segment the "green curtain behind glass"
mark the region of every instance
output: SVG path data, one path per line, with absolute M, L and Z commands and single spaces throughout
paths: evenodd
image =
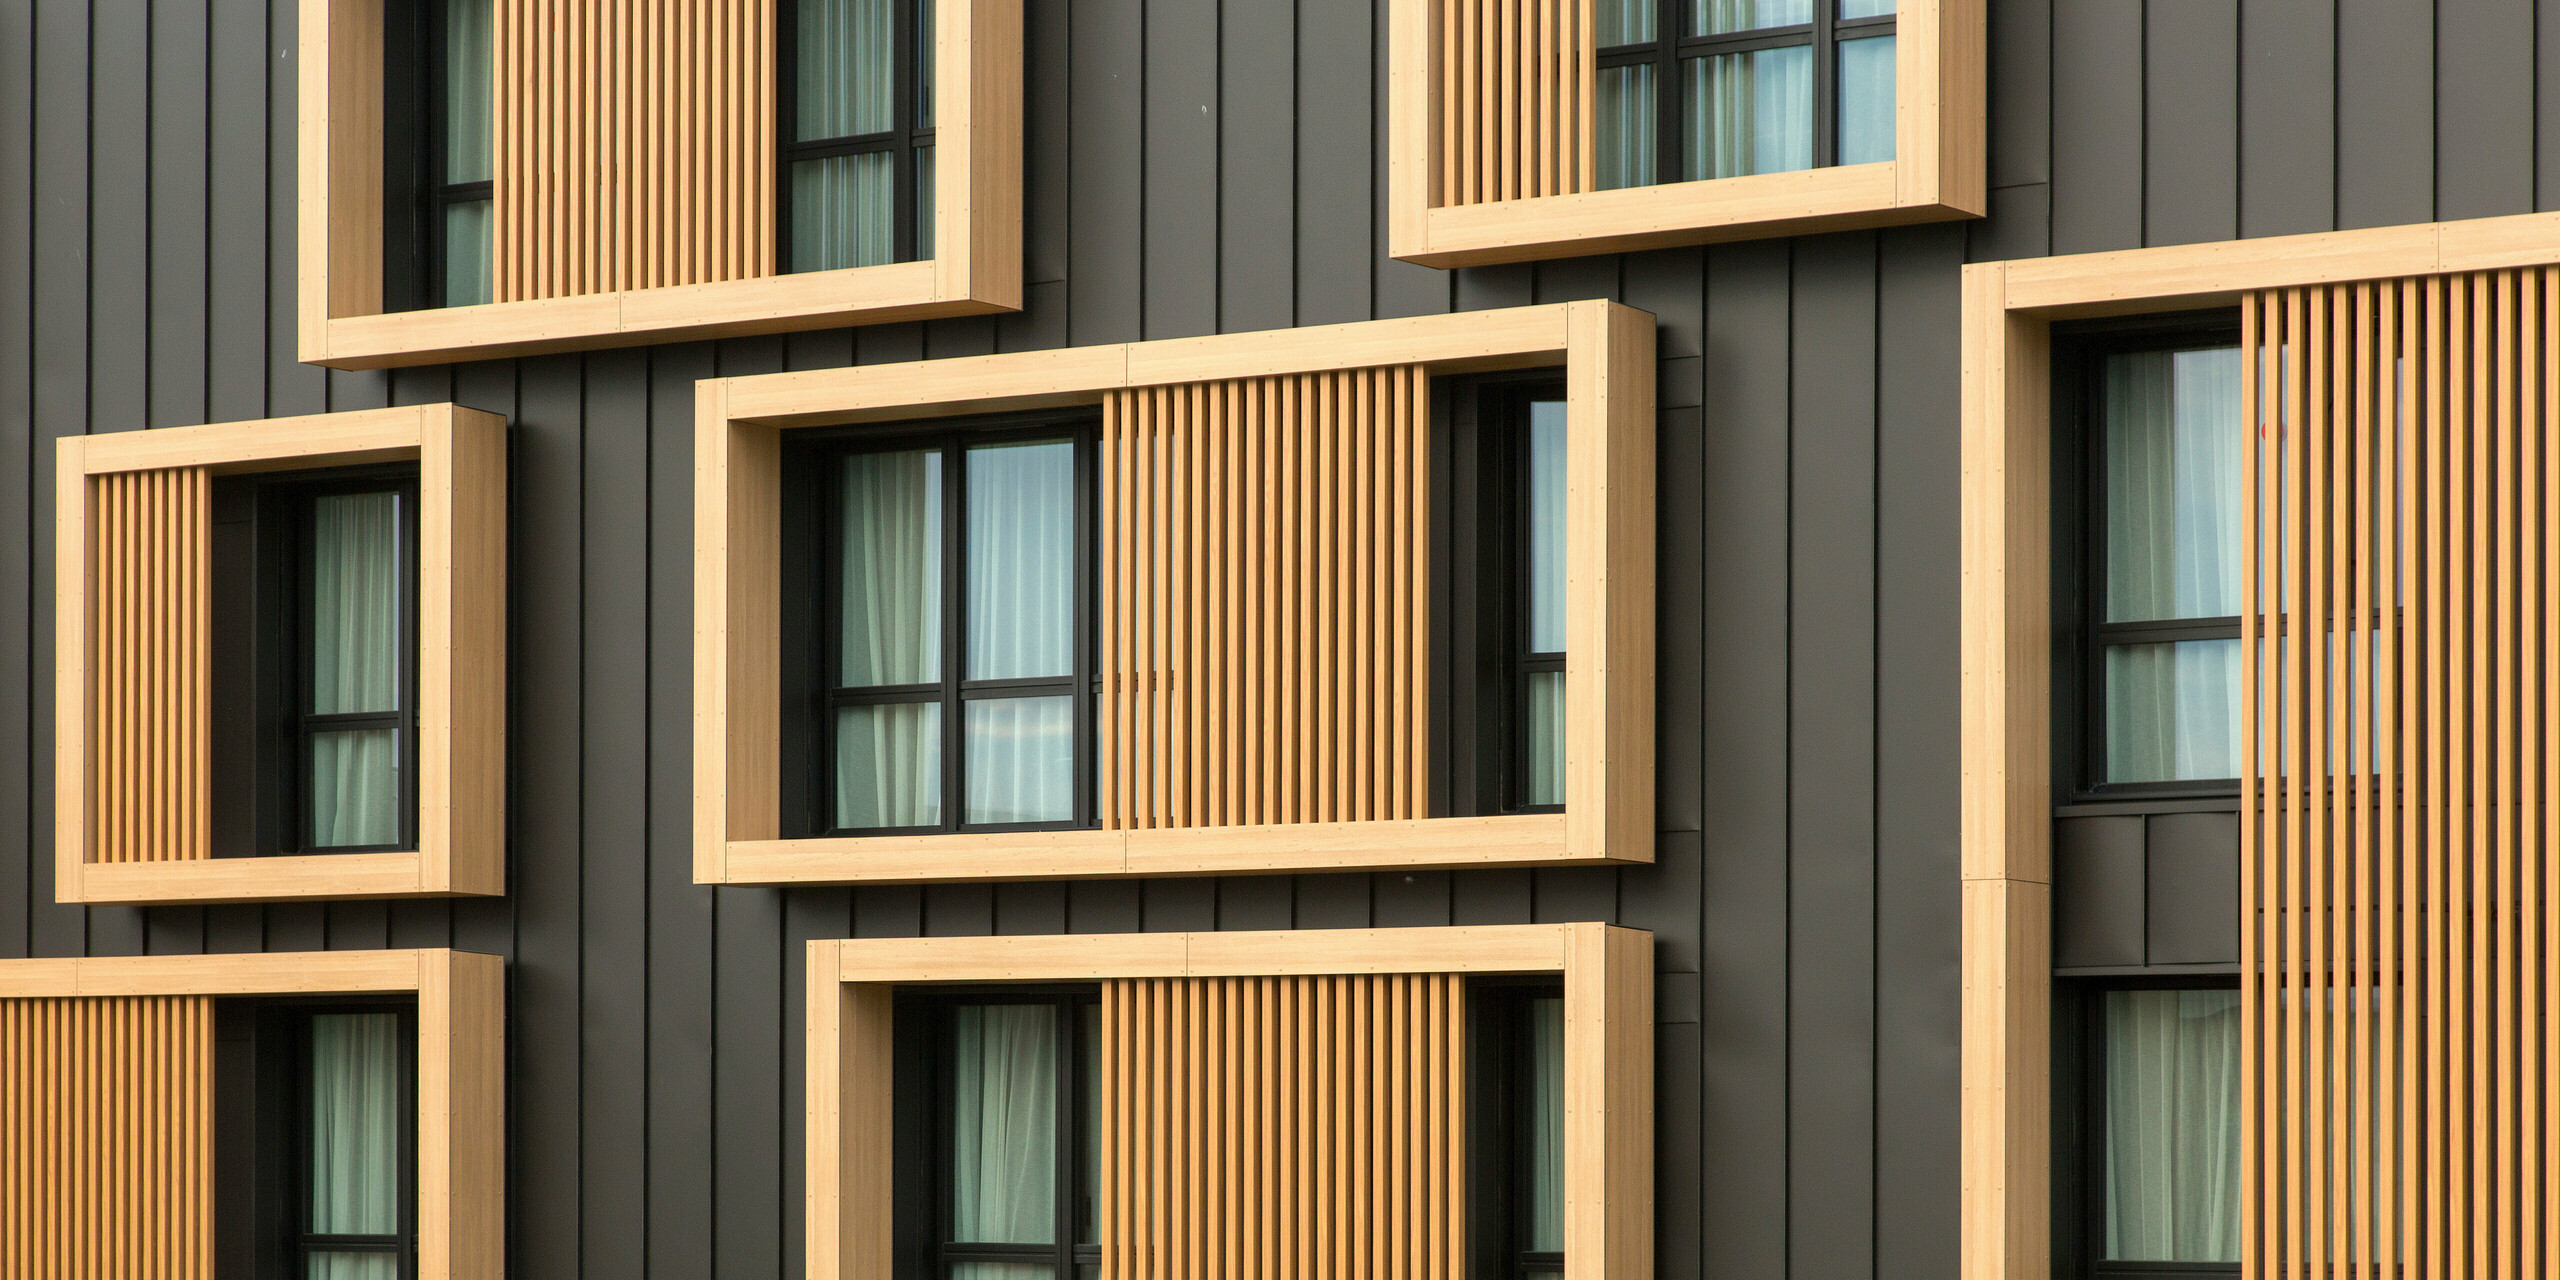
M 1056 1007 L 1049 1005 L 971 1005 L 954 1009 L 952 1239 L 958 1243 L 1050 1244 L 1055 1237 L 1057 1104 Z
M 444 170 L 439 181 L 446 185 L 490 181 L 493 173 L 492 84 L 493 48 L 491 0 L 445 0 L 444 128 Z M 443 206 L 444 306 L 481 305 L 492 300 L 491 200 L 452 201 Z
M 398 1014 L 385 1013 L 315 1015 L 310 1022 L 310 1171 L 308 1232 L 321 1235 L 391 1235 L 400 1230 L 400 1024 Z M 307 1263 L 308 1280 L 391 1280 L 397 1273 L 397 1256 L 389 1252 L 313 1252 Z
M 2111 991 L 2104 998 L 2105 1079 L 2102 1196 L 2104 1204 L 2103 1256 L 2112 1260 L 2232 1263 L 2240 1258 L 2240 996 L 2236 990 Z
M 318 715 L 397 711 L 401 615 L 399 547 L 400 495 L 387 492 L 323 496 L 314 501 L 312 522 L 310 711 Z M 392 844 L 399 840 L 398 732 L 387 727 L 317 732 L 311 741 L 311 844 L 316 847 Z

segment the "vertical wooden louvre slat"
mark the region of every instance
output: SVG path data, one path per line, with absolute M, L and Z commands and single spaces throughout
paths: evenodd
M 1438 0 L 1432 13 L 1439 26 L 1439 206 L 1453 206 L 1581 192 L 1594 189 L 1594 15 L 1591 0 Z
M 202 997 L 0 999 L 0 1274 L 68 1280 L 202 1280 L 212 1275 L 212 1000 Z
M 2560 875 L 2560 755 L 2549 738 L 2560 708 L 2560 532 L 2553 519 L 2560 478 L 2560 270 L 2528 269 L 2263 292 L 2243 299 L 2244 475 L 2255 554 L 2244 569 L 2243 685 L 2244 1140 L 2244 1260 L 2249 1275 L 2543 1275 L 2560 1228 L 2560 1132 L 2551 1107 L 2560 1083 Z
M 1103 828 L 1199 827 L 1423 817 L 1426 792 L 1427 660 L 1427 375 L 1418 365 L 1111 392 L 1106 400 L 1098 465 L 1101 554 L 1097 652 L 1105 680 L 1098 720 L 1097 806 Z
M 1333 977 L 1118 980 L 1103 984 L 1103 1203 L 1100 1213 L 1104 1274 L 1123 1280 L 1157 1280 L 1212 1275 L 1247 1280 L 1326 1276 L 1453 1280 L 1464 1273 L 1464 980 L 1454 974 Z
M 203 859 L 210 856 L 210 480 L 198 468 L 103 474 L 90 479 L 93 513 L 91 636 L 94 803 L 91 861 L 114 862 Z
M 494 301 L 505 302 L 764 277 L 774 273 L 774 0 L 496 0 L 494 65 Z

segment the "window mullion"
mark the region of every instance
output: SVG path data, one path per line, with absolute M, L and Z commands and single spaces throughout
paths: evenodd
M 1838 0 L 1812 0 L 1813 14 L 1813 136 L 1810 154 L 1813 168 L 1832 166 L 1837 157 L 1837 60 L 1834 21 Z

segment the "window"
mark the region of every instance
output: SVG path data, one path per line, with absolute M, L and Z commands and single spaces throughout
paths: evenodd
M 223 1215 L 250 1214 L 249 1230 L 238 1216 L 225 1216 L 216 1238 L 240 1243 L 220 1245 L 224 1274 L 254 1275 L 262 1280 L 407 1280 L 417 1268 L 417 1029 L 414 1003 L 225 1002 L 217 1051 L 217 1095 L 230 1117 L 253 1116 L 247 1126 L 224 1120 L 229 1140 L 216 1143 L 217 1203 Z
M 1520 436 L 1524 482 L 1521 563 L 1525 574 L 1516 675 L 1522 704 L 1519 795 L 1524 808 L 1560 808 L 1564 802 L 1565 720 L 1565 401 L 1541 396 L 1527 400 Z
M 385 15 L 389 30 L 407 33 L 408 39 L 386 40 L 386 104 L 393 143 L 386 165 L 386 261 L 392 265 L 386 301 L 392 310 L 477 305 L 492 302 L 493 125 L 493 0 L 390 0 Z
M 2093 789 L 2150 792 L 2234 787 L 2239 774 L 2240 620 L 2244 509 L 2239 351 L 2228 333 L 2189 327 L 2100 337 L 2074 359 L 2082 380 L 2087 515 L 2081 596 L 2088 645 L 2082 676 L 2087 688 L 2086 780 Z
M 1596 185 L 1608 189 L 1893 160 L 1895 147 L 1895 0 L 1599 0 Z
M 898 1015 L 907 1043 L 903 1088 L 930 1091 L 931 1107 L 914 1109 L 901 1134 L 900 1167 L 927 1176 L 901 1179 L 915 1188 L 931 1187 L 929 1202 L 909 1197 L 910 1208 L 923 1207 L 931 1225 L 903 1233 L 915 1244 L 901 1253 L 898 1275 L 920 1274 L 942 1280 L 1071 1280 L 1096 1274 L 1100 1265 L 1099 1221 L 1095 1206 L 1100 1177 L 1100 1005 L 1090 989 L 1041 988 L 1019 993 L 973 994 L 965 998 L 914 997 L 902 1002 Z
M 1568 409 L 1564 388 L 1550 372 L 1446 380 L 1449 435 L 1461 443 L 1451 451 L 1452 487 L 1467 493 L 1449 507 L 1450 530 L 1435 532 L 1434 578 L 1449 581 L 1456 610 L 1446 646 L 1452 660 L 1442 678 L 1450 708 L 1448 812 L 1461 815 L 1561 811 L 1564 804 L 1566 696 L 1566 426 Z
M 845 443 L 817 455 L 809 504 L 821 531 L 814 599 L 825 602 L 811 684 L 816 690 L 811 821 L 818 834 L 1089 826 L 1093 686 L 1089 636 L 1090 448 L 1082 428 L 1050 423 L 880 443 Z
M 2238 1274 L 2241 1236 L 2241 1010 L 2236 987 L 2099 987 L 2088 992 L 2083 1133 L 2084 1174 L 2081 1254 L 2090 1280 L 2169 1274 Z
M 933 258 L 935 0 L 793 0 L 782 5 L 782 117 L 784 121 L 780 203 L 787 271 L 817 271 Z
M 1481 978 L 1470 985 L 1470 1231 L 1471 1275 L 1487 1280 L 1563 1274 L 1564 1266 L 1563 1053 L 1564 1003 L 1561 988 L 1552 982 Z

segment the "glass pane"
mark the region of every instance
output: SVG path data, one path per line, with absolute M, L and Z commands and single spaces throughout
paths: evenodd
M 443 306 L 481 305 L 491 302 L 491 200 L 451 201 L 444 206 L 443 251 Z
M 400 839 L 397 730 L 387 728 L 314 732 L 311 738 L 310 779 L 310 847 L 319 848 L 397 844 Z
M 1600 69 L 1597 86 L 1598 118 L 1596 125 L 1596 180 L 1601 190 L 1653 185 L 1657 180 L 1657 108 L 1654 66 L 1647 63 Z
M 445 157 L 443 182 L 449 184 L 484 181 L 492 178 L 492 0 L 448 0 L 445 5 L 444 54 Z
M 310 1019 L 310 1139 L 309 1232 L 316 1234 L 392 1234 L 399 1230 L 401 1094 L 400 1085 L 400 1018 L 396 1013 L 316 1014 Z
M 307 1254 L 306 1280 L 398 1280 L 398 1255 L 390 1252 L 366 1252 L 332 1251 Z
M 1528 517 L 1529 651 L 1536 653 L 1561 653 L 1565 647 L 1565 437 L 1566 407 L 1563 401 L 1540 401 L 1530 404 Z
M 1069 821 L 1073 816 L 1073 699 L 1066 696 L 978 699 L 966 702 L 967 800 L 965 821 L 975 824 Z
M 939 679 L 942 565 L 942 456 L 933 450 L 850 455 L 843 462 L 839 685 L 851 687 L 929 683 Z
M 1566 678 L 1561 672 L 1538 672 L 1527 676 L 1526 791 L 1525 802 L 1532 805 L 1548 805 L 1564 803 L 1564 722 Z
M 940 777 L 939 704 L 926 702 L 847 707 L 839 709 L 836 748 L 836 821 L 838 828 L 859 829 L 939 825 Z
M 1054 1280 L 1055 1265 L 1045 1263 L 978 1262 L 957 1262 L 950 1264 L 950 1280 Z
M 1049 1005 L 962 1006 L 954 1011 L 952 1238 L 953 1242 L 1043 1244 L 1053 1240 L 1056 1208 L 1056 1007 Z
M 931 260 L 935 255 L 936 186 L 935 149 L 930 144 L 915 148 L 916 195 L 915 228 L 917 260 Z
M 1813 17 L 1813 0 L 1691 0 L 1689 35 L 1705 35 L 1809 24 Z
M 1529 1009 L 1531 1050 L 1528 1095 L 1531 1112 L 1526 1124 L 1529 1198 L 1529 1252 L 1551 1252 L 1563 1250 L 1562 1220 L 1564 1207 L 1563 1158 L 1563 999 L 1556 997 L 1532 999 Z
M 2240 1111 L 2240 999 L 2237 990 L 2113 991 L 2104 997 L 2105 1072 L 2102 1195 L 2104 1201 L 2103 1256 L 2109 1260 L 2232 1262 L 2239 1261 Z
M 1839 0 L 1838 17 L 1845 20 L 1884 16 L 1895 14 L 1898 8 L 1898 0 Z
M 937 0 L 915 0 L 915 18 L 917 33 L 916 101 L 917 123 L 918 128 L 933 128 L 936 122 L 936 18 Z
M 2102 402 L 2106 504 L 2106 619 L 2112 621 L 2231 616 L 2240 612 L 2242 431 L 2240 421 L 2240 362 L 2237 347 L 2177 352 L 2137 352 L 2109 356 L 2103 371 Z
M 317 714 L 397 711 L 400 643 L 399 494 L 386 492 L 322 496 L 314 502 L 312 533 L 311 710 Z
M 881 132 L 894 127 L 894 41 L 893 0 L 798 0 L 796 14 L 796 140 L 809 141 Z
M 1812 119 L 1811 46 L 1800 45 L 1685 60 L 1687 142 L 1684 174 L 1692 180 L 1805 169 L 1811 165 Z
M 893 153 L 877 151 L 794 162 L 792 167 L 790 267 L 795 272 L 825 270 L 884 264 L 895 260 L 895 174 Z
M 1843 41 L 1838 48 L 1839 98 L 1838 163 L 1845 165 L 1893 160 L 1896 146 L 1895 71 L 1896 37 L 1886 36 Z
M 2237 778 L 2239 747 L 2240 642 L 2237 638 L 2109 646 L 2105 652 L 2106 782 L 2120 783 Z
M 1598 44 L 1603 48 L 1620 45 L 1649 43 L 1655 40 L 1656 0 L 1597 0 L 1596 22 Z
M 1075 521 L 1075 462 L 1072 442 L 1059 441 L 972 448 L 967 452 L 967 678 L 974 680 L 1071 675 L 1074 659 Z

